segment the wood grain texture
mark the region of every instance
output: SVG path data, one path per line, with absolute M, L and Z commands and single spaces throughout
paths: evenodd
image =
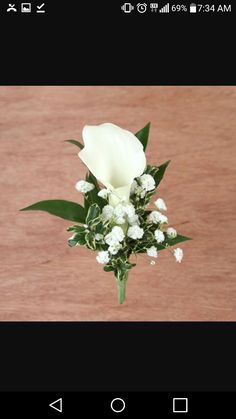
M 236 165 L 235 117 L 236 87 L 0 87 L 0 132 L 1 174 L 0 183 L 1 199 L 0 204 L 1 230 L 0 253 L 1 257 L 0 274 L 0 320 L 109 320 L 148 320 L 152 321 L 173 320 L 236 320 L 236 269 L 235 265 L 236 201 L 235 195 Z M 85 168 L 77 156 L 75 147 L 62 141 L 72 138 L 80 140 L 82 127 L 86 124 L 98 124 L 104 122 L 113 122 L 136 133 L 148 120 L 152 122 L 147 158 L 152 164 L 160 164 L 171 158 L 171 163 L 159 188 L 159 196 L 167 201 L 169 222 L 183 234 L 193 237 L 193 241 L 180 244 L 184 251 L 183 264 L 177 264 L 168 252 L 161 252 L 155 266 L 151 266 L 145 254 L 138 257 L 138 266 L 132 270 L 128 282 L 126 303 L 122 306 L 117 305 L 115 281 L 111 273 L 104 273 L 101 266 L 96 263 L 95 254 L 84 248 L 68 248 L 66 227 L 72 223 L 41 212 L 21 213 L 19 209 L 40 200 L 57 198 L 81 202 L 81 195 L 73 188 L 77 180 L 84 178 Z

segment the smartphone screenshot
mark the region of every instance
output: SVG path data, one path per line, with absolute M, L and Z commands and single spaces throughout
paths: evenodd
M 236 133 L 235 3 L 228 1 L 199 2 L 181 1 L 100 1 L 86 2 L 36 1 L 29 2 L 0 3 L 1 58 L 0 75 L 0 218 L 0 396 L 1 416 L 5 419 L 21 416 L 25 418 L 167 418 L 234 417 L 236 386 L 236 286 L 235 263 L 236 205 L 235 193 Z

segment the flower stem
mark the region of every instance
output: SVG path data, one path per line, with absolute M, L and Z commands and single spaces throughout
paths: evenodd
M 128 270 L 122 273 L 119 272 L 118 276 L 116 277 L 118 296 L 118 302 L 119 304 L 123 304 L 125 300 L 126 284 L 128 277 Z

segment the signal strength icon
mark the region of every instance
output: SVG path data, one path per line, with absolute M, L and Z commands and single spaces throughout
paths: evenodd
M 158 13 L 169 13 L 169 3 L 168 3 L 158 11 L 160 12 Z

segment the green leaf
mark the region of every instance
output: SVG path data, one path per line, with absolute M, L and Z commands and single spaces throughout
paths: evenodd
M 180 235 L 179 233 L 176 238 L 173 239 L 167 238 L 166 239 L 161 245 L 156 243 L 151 244 L 154 245 L 157 249 L 158 251 L 163 250 L 165 250 L 165 247 L 164 247 L 167 243 L 169 246 L 170 247 L 175 246 L 177 244 L 185 241 L 192 240 L 190 237 Z
M 124 268 L 128 270 L 131 269 L 137 265 L 135 263 L 131 263 L 127 262 L 126 264 L 125 262 Z
M 187 241 L 188 240 L 192 240 L 192 238 L 178 234 L 177 237 L 172 239 L 168 238 L 163 242 L 163 245 L 167 244 L 166 243 L 170 246 L 173 246 L 181 242 Z
M 125 262 L 126 264 L 127 259 L 127 255 L 126 254 L 122 252 L 123 253 L 118 253 L 120 254 L 116 255 L 116 262 L 117 266 L 122 266 Z
M 105 272 L 109 272 L 114 271 L 114 267 L 111 265 L 105 265 L 103 268 L 103 269 Z
M 68 244 L 71 248 L 72 247 L 79 245 L 84 245 L 86 244 L 85 235 L 85 229 L 81 230 L 81 231 L 75 234 L 74 234 L 73 238 L 68 239 Z
M 100 213 L 100 209 L 98 205 L 96 203 L 94 204 L 89 207 L 86 219 L 86 224 L 89 224 L 99 217 Z M 99 223 L 99 220 L 98 221 Z
M 156 184 L 156 188 L 159 185 L 164 175 L 166 169 L 170 162 L 170 160 L 167 161 L 163 164 L 159 166 L 158 165 L 158 170 L 156 174 L 154 175 L 154 179 Z
M 71 139 L 69 140 L 64 140 L 67 142 L 71 143 L 75 145 L 81 149 L 85 148 L 84 147 L 84 145 L 80 143 L 80 142 L 76 140 Z
M 164 250 L 166 249 L 165 245 L 168 244 L 170 248 L 171 247 L 181 242 L 187 241 L 188 240 L 192 240 L 192 239 L 186 236 L 183 236 L 178 234 L 176 238 L 172 239 L 167 238 L 162 244 L 157 244 L 156 240 L 150 241 L 140 241 L 134 248 L 134 252 L 137 253 L 146 253 L 147 248 L 154 246 L 156 247 L 158 251 Z
M 99 220 L 99 221 L 97 224 L 96 222 L 94 226 L 95 228 L 95 232 L 99 234 L 102 234 L 104 231 L 104 227 L 103 222 Z
M 84 206 L 87 213 L 89 207 L 93 204 L 96 203 L 101 208 L 107 204 L 107 202 L 103 199 L 97 195 L 100 190 L 97 180 L 94 175 L 90 172 L 86 175 L 86 181 L 91 183 L 95 186 L 94 189 L 84 195 Z
M 94 234 L 91 232 L 87 232 L 85 236 L 86 244 L 89 249 L 96 250 L 96 243 Z
M 103 244 L 97 241 L 95 241 L 96 243 L 96 250 L 99 251 L 103 251 L 107 250 L 107 244 L 103 243 Z
M 135 135 L 139 140 L 142 144 L 145 152 L 147 145 L 148 141 L 149 133 L 151 122 L 149 122 L 149 123 L 135 134 Z
M 41 201 L 19 210 L 24 211 L 35 210 L 44 211 L 56 216 L 68 220 L 84 223 L 86 215 L 84 208 L 80 205 L 76 203 L 68 201 L 62 200 L 44 200 L 46 201 Z
M 158 167 L 156 166 L 151 165 L 147 165 L 144 173 L 147 174 L 149 174 L 154 177 L 154 176 L 158 170 Z
M 86 181 L 91 183 L 94 184 L 94 185 L 98 192 L 100 189 L 100 188 L 97 180 L 95 176 L 89 171 L 86 175 Z
M 66 229 L 68 232 L 72 231 L 76 232 L 80 232 L 82 230 L 80 229 L 85 229 L 85 228 L 78 225 L 75 225 L 71 226 Z
M 71 247 L 75 247 L 77 245 L 78 241 L 73 238 L 72 239 L 68 239 L 68 245 Z

